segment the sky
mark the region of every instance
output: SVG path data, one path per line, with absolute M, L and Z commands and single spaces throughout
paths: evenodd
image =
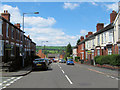
M 38 45 L 47 44 L 45 45 L 52 46 L 65 46 L 69 43 L 71 43 L 72 46 L 75 46 L 77 41 L 80 37 L 81 36 L 85 36 L 89 31 L 96 32 L 96 27 L 97 23 L 104 23 L 106 27 L 110 22 L 110 13 L 114 10 L 118 11 L 118 7 L 117 2 L 2 2 L 0 5 L 0 12 L 1 14 L 4 10 L 8 10 L 8 11 L 11 15 L 10 21 L 14 24 L 16 23 L 20 23 L 21 25 L 21 30 L 22 28 L 22 21 L 23 13 L 28 13 L 39 12 L 39 14 L 25 14 L 25 26 L 24 24 L 25 30 L 25 35 L 30 35 L 30 38 Z M 43 43 L 42 41 L 49 41 Z

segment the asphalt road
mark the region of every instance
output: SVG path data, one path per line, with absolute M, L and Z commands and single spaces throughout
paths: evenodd
M 69 65 L 56 63 L 52 63 L 49 69 L 50 70 L 44 71 L 34 71 L 27 75 L 22 77 L 18 77 L 18 80 L 17 80 L 13 83 L 8 86 L 7 88 L 118 88 L 118 80 L 117 71 L 114 71 L 105 69 L 101 69 L 99 68 L 86 65 L 74 64 L 76 65 Z

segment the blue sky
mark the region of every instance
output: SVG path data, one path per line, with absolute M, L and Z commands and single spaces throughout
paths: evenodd
M 2 5 L 1 9 L 0 7 L 0 12 L 3 12 L 4 9 L 8 9 L 8 11 L 12 14 L 11 17 L 11 21 L 12 23 L 16 23 L 20 22 L 22 26 L 22 13 L 25 12 L 31 12 L 38 11 L 39 13 L 39 15 L 32 15 L 34 14 L 29 15 L 25 15 L 25 29 L 26 35 L 30 34 L 30 37 L 38 44 L 36 45 L 41 45 L 41 41 L 49 41 L 46 45 L 53 46 L 59 45 L 62 46 L 66 45 L 70 42 L 73 46 L 74 44 L 75 46 L 76 42 L 81 35 L 86 35 L 88 31 L 96 32 L 96 24 L 99 23 L 105 23 L 105 25 L 109 24 L 110 20 L 110 14 L 112 11 L 113 10 L 118 10 L 116 2 L 92 2 L 76 2 L 72 3 L 56 2 L 3 2 Z

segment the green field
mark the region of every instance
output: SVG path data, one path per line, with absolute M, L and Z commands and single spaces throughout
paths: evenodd
M 44 46 L 46 47 L 42 46 L 36 46 L 36 52 L 38 52 L 41 48 L 44 52 L 45 49 L 45 54 L 52 53 L 53 54 L 58 53 L 62 53 L 64 50 L 65 52 L 66 46 Z

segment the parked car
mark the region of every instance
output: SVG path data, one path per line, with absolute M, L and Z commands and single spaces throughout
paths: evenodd
M 63 59 L 59 60 L 59 63 L 65 63 L 67 62 Z
M 37 69 L 43 69 L 47 70 L 49 65 L 49 63 L 46 59 L 38 58 L 34 60 L 33 61 L 32 69 L 34 70 Z
M 66 64 L 69 65 L 74 65 L 73 59 L 68 59 Z

